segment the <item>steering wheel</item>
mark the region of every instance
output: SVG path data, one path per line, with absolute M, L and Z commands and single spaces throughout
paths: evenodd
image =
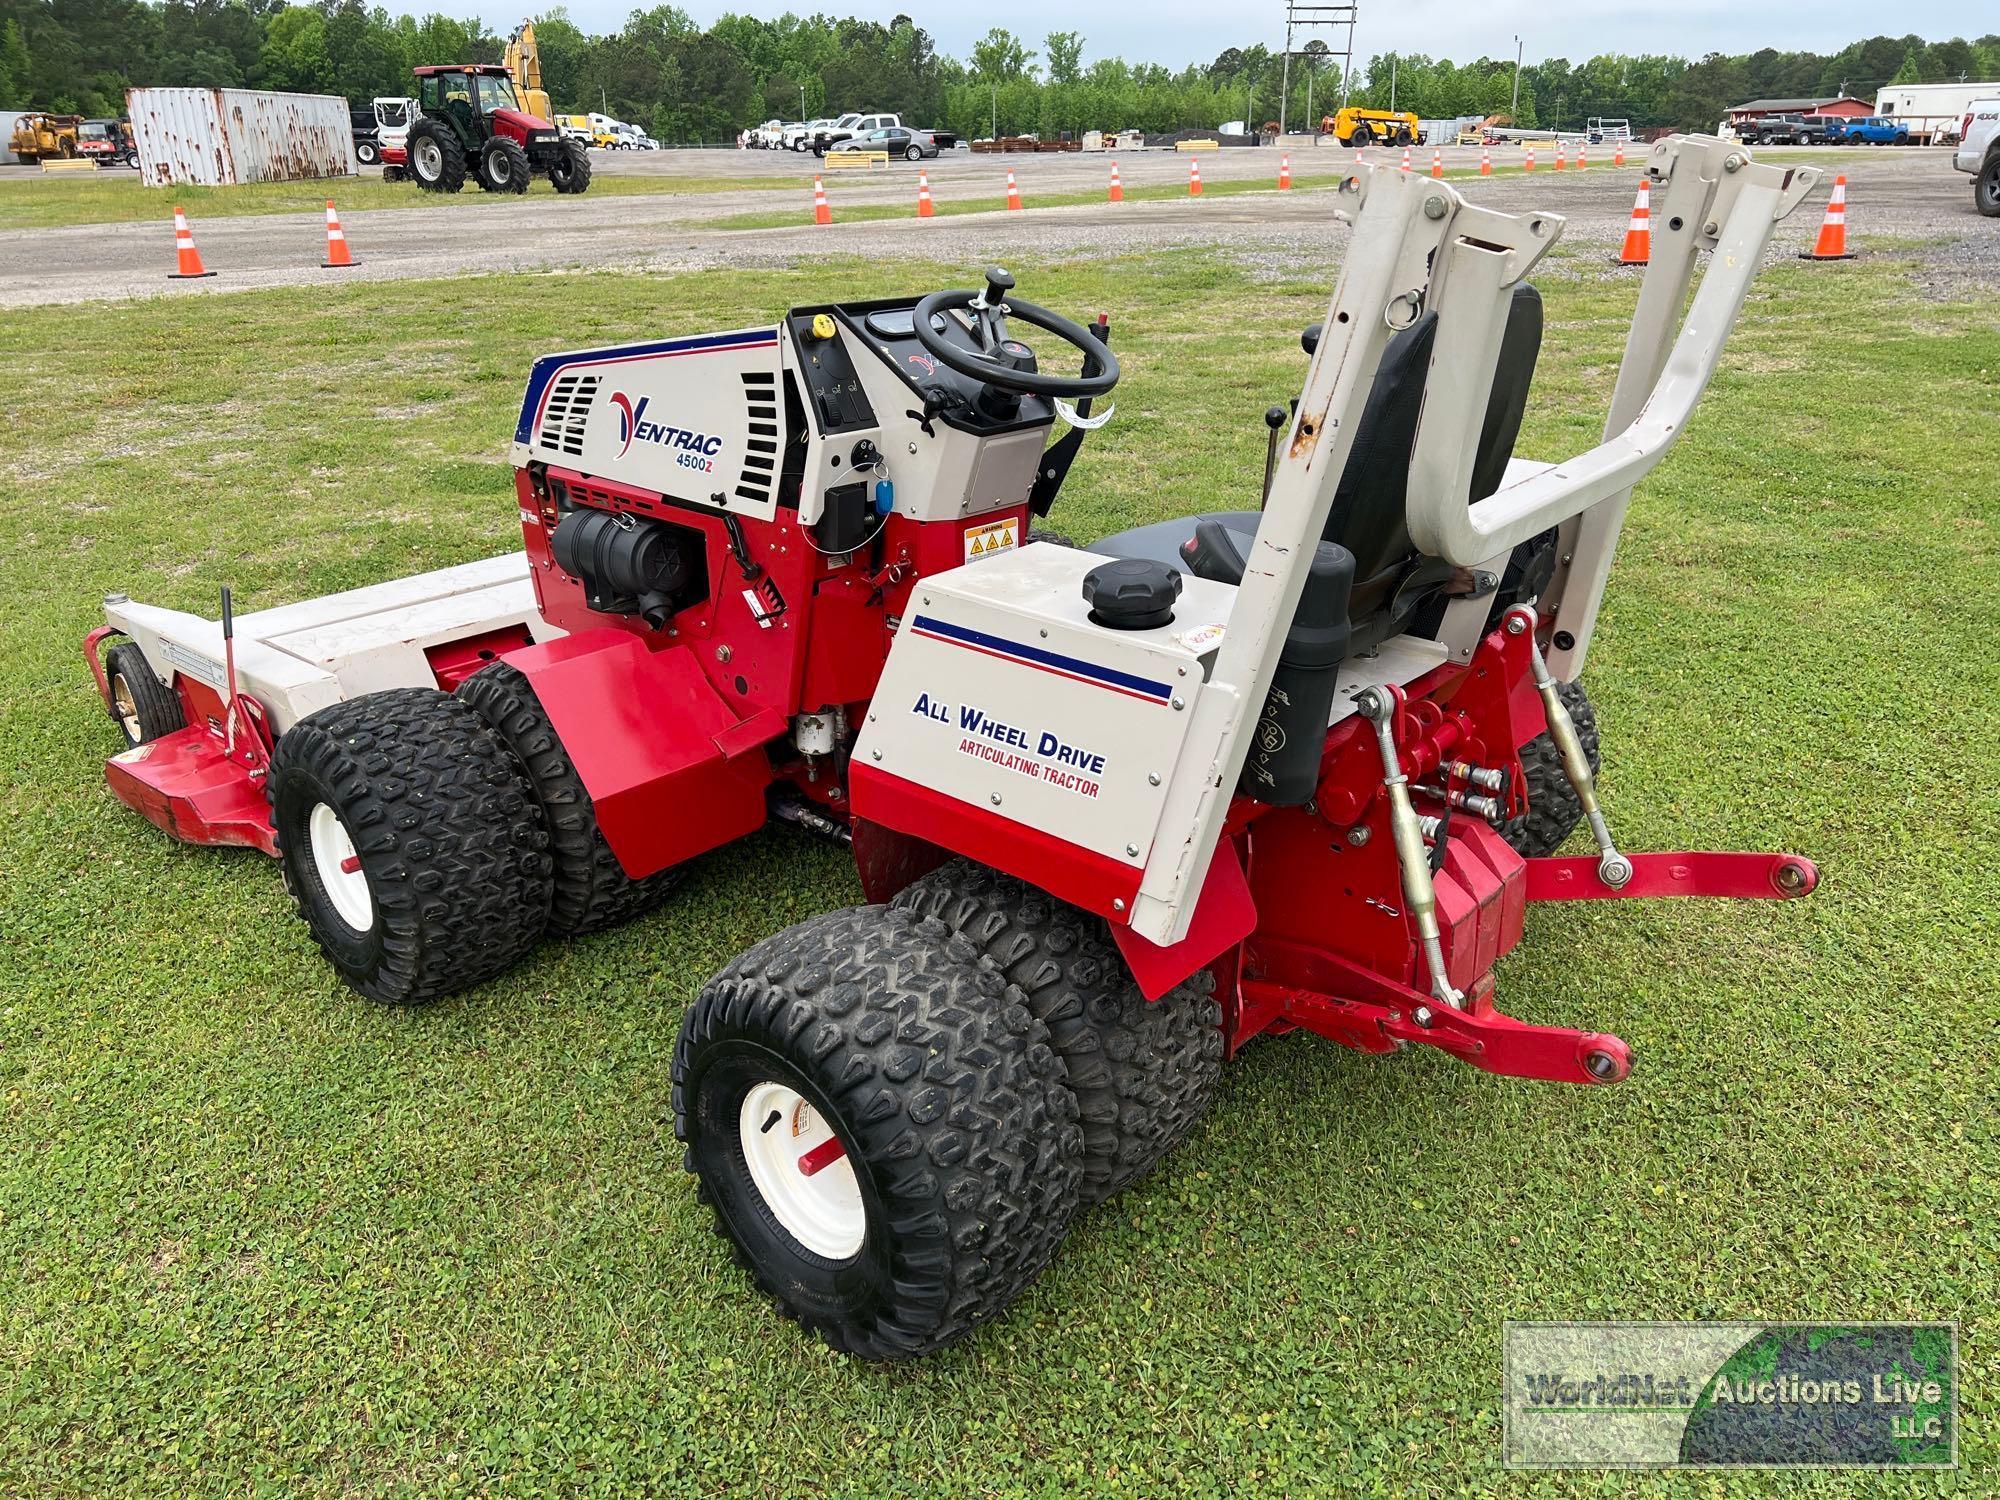
M 937 291 L 922 299 L 913 310 L 914 329 L 921 344 L 935 360 L 958 373 L 998 389 L 1024 395 L 1079 398 L 1103 396 L 1114 387 L 1120 375 L 1118 360 L 1107 345 L 1078 324 L 1036 305 L 1007 298 L 1016 282 L 1007 271 L 995 266 L 987 270 L 984 290 Z M 1040 373 L 1033 349 L 1008 335 L 1008 317 L 1056 336 L 1083 354 L 1083 370 L 1075 376 Z M 948 340 L 944 331 L 954 323 L 941 315 L 962 309 L 971 313 L 970 330 L 976 349 Z

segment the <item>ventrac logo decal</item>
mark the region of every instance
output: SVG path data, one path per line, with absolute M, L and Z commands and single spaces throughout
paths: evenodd
M 668 425 L 647 419 L 650 397 L 641 396 L 636 403 L 623 391 L 613 391 L 609 399 L 618 412 L 620 449 L 617 458 L 624 458 L 636 440 L 674 451 L 677 465 L 703 473 L 714 473 L 715 458 L 724 443 L 721 437 Z

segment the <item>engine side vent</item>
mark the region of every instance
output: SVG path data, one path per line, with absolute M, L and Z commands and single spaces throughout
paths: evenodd
M 545 451 L 582 458 L 585 426 L 602 378 L 598 373 L 570 372 L 559 376 L 552 387 L 543 413 L 539 444 Z
M 747 370 L 740 375 L 744 386 L 748 435 L 743 466 L 735 492 L 738 498 L 761 504 L 771 503 L 776 477 L 780 429 L 775 373 Z

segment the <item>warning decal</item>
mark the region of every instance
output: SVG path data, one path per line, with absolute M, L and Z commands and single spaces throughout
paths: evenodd
M 1011 518 L 968 528 L 964 533 L 964 557 L 967 562 L 1014 549 L 1018 546 L 1019 522 Z

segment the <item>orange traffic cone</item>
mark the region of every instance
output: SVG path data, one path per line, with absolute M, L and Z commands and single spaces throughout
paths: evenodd
M 1650 230 L 1649 181 L 1642 176 L 1618 263 L 1622 265 L 1645 265 L 1650 261 Z
M 322 263 L 323 268 L 343 268 L 357 264 L 350 252 L 332 200 L 328 200 L 326 210 L 326 227 L 327 247 L 326 258 Z
M 1846 181 L 1844 173 L 1836 176 L 1832 192 L 1816 242 L 1811 251 L 1801 253 L 1800 258 L 1811 260 L 1834 260 L 1855 258 L 1846 250 L 1845 229 L 1845 207 Z
M 1492 166 L 1490 158 L 1490 148 L 1483 146 L 1481 158 L 1480 173 L 1481 177 L 1490 177 L 1492 173 Z
M 1440 147 L 1434 149 L 1430 175 L 1435 179 L 1442 179 L 1444 174 L 1441 151 Z
M 216 274 L 205 269 L 194 243 L 189 225 L 180 204 L 175 206 L 174 215 L 178 269 L 169 275 L 169 279 L 196 279 Z
M 1565 160 L 1563 143 L 1558 139 L 1555 146 L 1554 165 L 1554 170 L 1559 171 L 1565 170 Z
M 813 205 L 814 221 L 816 225 L 828 225 L 832 222 L 829 204 L 825 194 L 821 177 L 816 173 L 814 185 L 814 201 Z
M 1010 169 L 1007 174 L 1007 210 L 1021 210 L 1022 204 L 1014 171 Z
M 1202 192 L 1202 186 L 1199 171 L 1199 158 L 1190 157 L 1189 197 L 1200 196 Z
M 1126 201 L 1120 178 L 1118 165 L 1115 159 L 1111 162 L 1111 170 L 1108 197 L 1108 201 L 1114 203 Z
M 927 179 L 927 171 L 920 166 L 917 211 L 917 218 L 928 219 L 934 216 L 933 205 Z
M 1535 169 L 1535 159 L 1533 145 L 1528 145 L 1526 149 L 1524 168 L 1526 172 L 1532 173 Z
M 1614 168 L 1621 168 L 1625 165 L 1622 140 L 1615 145 L 1613 163 Z
M 1579 143 L 1577 162 L 1577 170 L 1587 170 L 1587 141 Z
M 1410 147 L 1406 145 L 1403 149 L 1400 167 L 1401 172 L 1408 173 L 1411 169 L 1411 154 Z
M 1288 154 L 1282 154 L 1277 186 L 1279 190 L 1289 190 L 1292 185 Z

